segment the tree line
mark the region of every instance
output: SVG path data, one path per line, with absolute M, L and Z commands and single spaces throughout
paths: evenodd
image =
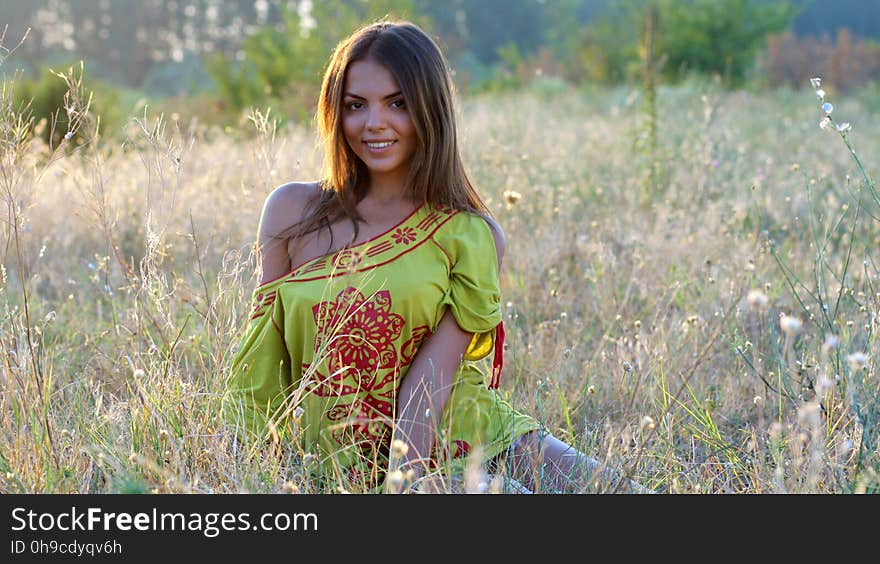
M 271 105 L 286 118 L 308 117 L 327 55 L 338 40 L 361 24 L 387 15 L 414 20 L 432 33 L 445 48 L 460 88 L 470 91 L 516 88 L 540 77 L 575 84 L 589 82 L 613 83 L 641 78 L 647 58 L 660 79 L 674 80 L 693 73 L 717 75 L 730 87 L 749 81 L 757 69 L 786 76 L 798 74 L 785 66 L 799 48 L 796 33 L 834 35 L 836 22 L 853 29 L 855 40 L 878 31 L 880 1 L 844 0 L 822 4 L 809 0 L 261 0 L 233 2 L 211 0 L 36 0 L 29 2 L 5 2 L 0 5 L 0 28 L 6 27 L 5 46 L 31 31 L 16 51 L 14 66 L 21 67 L 32 82 L 29 93 L 38 99 L 53 79 L 46 69 L 83 60 L 91 83 L 132 89 L 157 98 L 179 95 L 206 95 L 215 101 L 209 106 L 221 113 L 240 112 L 246 107 Z M 777 59 L 755 66 L 760 54 L 766 57 L 768 38 L 788 32 L 789 40 L 774 43 Z M 872 63 L 864 63 L 860 76 L 872 77 Z M 650 16 L 650 53 L 646 53 L 646 28 Z M 874 53 L 869 46 L 847 52 Z

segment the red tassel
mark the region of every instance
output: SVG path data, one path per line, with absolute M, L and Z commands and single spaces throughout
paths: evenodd
M 500 383 L 501 374 L 503 366 L 503 353 L 505 333 L 502 321 L 496 327 L 496 333 L 494 345 L 494 355 L 492 369 L 492 377 L 488 387 L 491 389 L 496 389 L 499 387 Z

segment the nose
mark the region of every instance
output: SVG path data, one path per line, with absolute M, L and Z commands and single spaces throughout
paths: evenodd
M 368 112 L 367 121 L 365 125 L 368 130 L 373 131 L 378 131 L 384 129 L 386 126 L 384 113 L 382 110 L 381 105 L 379 106 L 374 105 L 369 108 Z

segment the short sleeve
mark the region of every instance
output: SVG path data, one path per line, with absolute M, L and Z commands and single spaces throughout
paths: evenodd
M 247 329 L 233 360 L 226 386 L 223 402 L 223 410 L 226 421 L 240 435 L 244 433 L 256 438 L 265 438 L 271 433 L 283 434 L 286 419 L 285 399 L 291 384 L 290 357 L 285 344 L 283 332 L 284 322 L 283 306 L 276 293 L 278 285 L 269 283 L 254 290 L 254 306 Z
M 442 300 L 451 310 L 456 321 L 463 330 L 474 333 L 474 337 L 465 356 L 470 360 L 476 360 L 486 356 L 492 351 L 495 329 L 502 320 L 499 278 L 495 243 L 488 223 L 479 215 L 461 212 L 460 217 L 438 236 L 437 241 L 446 253 L 450 261 L 450 272 L 449 289 Z

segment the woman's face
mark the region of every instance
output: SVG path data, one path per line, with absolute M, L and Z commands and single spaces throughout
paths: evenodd
M 417 142 L 415 128 L 398 84 L 386 67 L 371 59 L 351 63 L 348 69 L 345 83 L 342 112 L 344 133 L 348 144 L 354 152 L 365 164 L 374 180 L 378 176 L 399 176 L 405 179 Z

